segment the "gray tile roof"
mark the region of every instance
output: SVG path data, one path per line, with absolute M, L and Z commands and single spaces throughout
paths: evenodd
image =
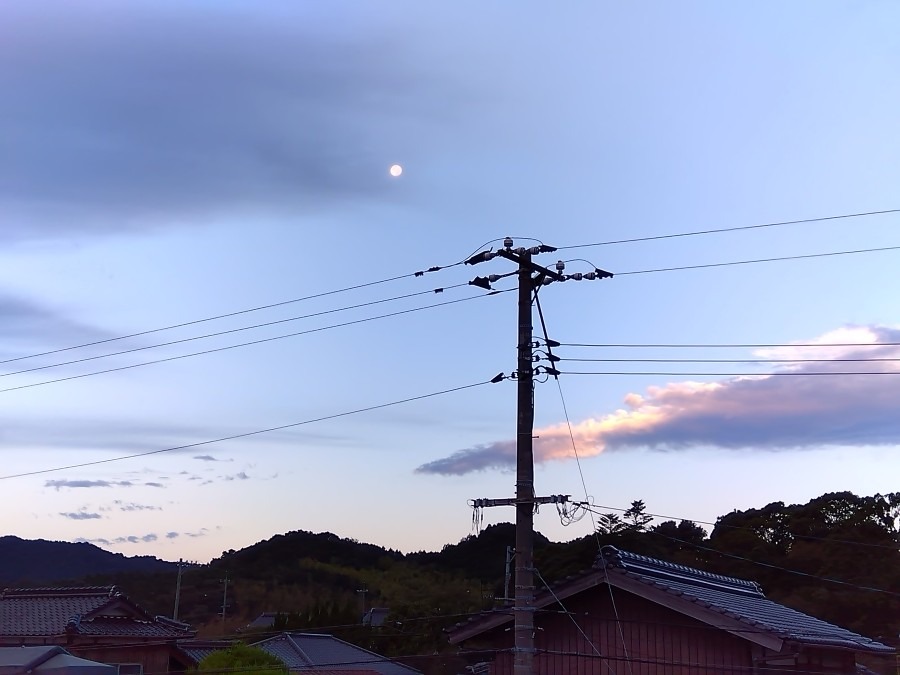
M 0 636 L 33 637 L 57 637 L 69 634 L 114 637 L 156 638 L 181 638 L 193 636 L 194 632 L 188 625 L 161 618 L 155 619 L 118 592 L 115 586 L 85 587 L 18 589 L 6 589 L 0 593 Z
M 176 647 L 188 657 L 195 664 L 197 664 L 212 653 L 226 649 L 235 644 L 234 640 L 186 640 L 177 642 Z
M 736 578 L 719 575 L 604 546 L 598 558 L 596 567 L 616 570 L 672 595 L 677 596 L 742 622 L 755 629 L 773 634 L 786 641 L 814 646 L 825 646 L 880 653 L 893 653 L 893 648 L 860 635 L 767 599 L 756 583 Z
M 64 634 L 69 621 L 76 616 L 88 614 L 102 607 L 119 594 L 114 586 L 102 587 L 52 588 L 20 589 L 6 589 L 0 592 L 0 635 L 11 636 L 47 636 Z
M 280 659 L 292 670 L 337 671 L 373 671 L 381 675 L 418 675 L 419 671 L 329 635 L 292 632 L 287 632 L 253 644 Z

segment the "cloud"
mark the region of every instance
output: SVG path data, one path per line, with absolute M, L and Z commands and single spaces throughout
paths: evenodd
M 82 543 L 88 543 L 105 546 L 113 546 L 127 544 L 153 543 L 159 539 L 158 535 L 154 533 L 148 533 L 143 535 L 129 535 L 119 536 L 112 539 L 104 538 L 93 538 L 95 539 L 79 538 L 75 539 L 75 542 Z
M 158 482 L 145 482 L 143 485 L 150 487 L 160 488 L 164 488 L 167 487 L 163 484 Z
M 242 471 L 235 474 L 220 477 L 226 481 L 243 480 L 249 480 L 250 477 L 246 472 Z
M 51 480 L 46 480 L 44 486 L 55 488 L 57 491 L 63 488 L 82 489 L 99 487 L 103 488 L 114 487 L 133 487 L 135 484 L 131 481 L 124 480 L 120 481 L 94 480 L 79 480 L 53 479 Z
M 166 533 L 166 538 L 171 540 L 172 539 L 178 538 L 181 534 L 179 532 L 171 531 Z
M 895 408 L 900 397 L 900 365 L 894 362 L 840 362 L 835 359 L 900 359 L 900 348 L 888 344 L 878 347 L 778 348 L 763 351 L 756 355 L 772 359 L 825 358 L 831 363 L 791 363 L 776 367 L 774 372 L 790 373 L 886 371 L 897 375 L 781 376 L 736 377 L 716 382 L 684 382 L 649 388 L 645 394 L 629 393 L 625 398 L 625 407 L 607 415 L 577 423 L 572 430 L 581 456 L 591 456 L 601 452 L 643 448 L 662 450 L 681 450 L 700 447 L 765 450 L 802 449 L 830 446 L 868 446 L 900 443 L 900 416 Z M 502 441 L 470 447 L 417 467 L 417 473 L 457 475 L 494 468 L 507 469 L 515 465 L 515 441 Z M 534 453 L 536 463 L 572 458 L 573 454 L 567 424 L 559 424 L 535 430 Z M 812 341 L 819 343 L 859 343 L 872 344 L 900 342 L 900 329 L 880 326 L 842 328 Z
M 115 500 L 113 503 L 118 510 L 125 512 L 148 511 L 161 511 L 162 507 L 151 505 L 147 505 L 131 502 L 127 503 L 120 500 Z
M 0 159 L 0 240 L 129 232 L 221 214 L 307 211 L 355 199 L 384 198 L 384 148 L 395 148 L 410 117 L 426 120 L 444 114 L 435 101 L 446 103 L 450 86 L 412 73 L 415 62 L 396 35 L 361 36 L 336 11 L 331 17 L 302 3 L 268 7 L 251 15 L 218 3 L 167 3 L 84 0 L 75 6 L 39 0 L 5 0 L 3 8 L 4 37 L 0 44 L 0 77 L 7 100 L 0 129 L 4 144 Z M 371 35 L 379 22 L 370 21 L 365 30 Z
M 231 459 L 220 459 L 208 454 L 203 455 L 197 455 L 193 457 L 193 459 L 208 462 L 231 462 L 235 460 Z
M 99 329 L 85 325 L 70 319 L 62 312 L 25 298 L 0 293 L 0 346 L 4 351 L 4 358 L 12 359 L 66 343 L 101 340 L 112 335 Z M 40 365 L 31 361 L 21 363 L 21 368 L 13 367 L 9 370 L 18 370 Z
M 102 519 L 101 514 L 97 513 L 90 512 L 84 511 L 80 511 L 76 512 L 61 512 L 59 515 L 69 519 L 76 520 Z

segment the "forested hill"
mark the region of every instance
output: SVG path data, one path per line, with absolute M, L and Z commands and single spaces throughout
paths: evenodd
M 626 550 L 758 582 L 771 599 L 893 645 L 900 630 L 900 493 L 862 497 L 847 493 L 831 493 L 799 505 L 774 504 L 720 516 L 714 526 L 703 527 L 690 521 L 660 521 L 641 500 L 623 513 L 593 513 L 596 532 L 561 544 L 535 533 L 535 565 L 544 579 L 552 581 L 591 567 L 600 546 L 610 544 Z M 514 526 L 500 523 L 435 552 L 402 553 L 328 533 L 297 531 L 279 535 L 238 551 L 228 551 L 209 564 L 184 570 L 179 617 L 203 628 L 208 636 L 235 632 L 263 612 L 280 612 L 279 626 L 341 633 L 343 626 L 358 624 L 364 608 L 389 607 L 393 637 L 380 633 L 370 647 L 388 653 L 395 638 L 398 648 L 432 650 L 441 646 L 440 628 L 459 619 L 458 614 L 497 606 L 504 593 L 505 552 L 514 544 Z M 172 615 L 176 570 L 154 559 L 123 558 L 83 544 L 53 544 L 69 548 L 64 552 L 48 553 L 51 542 L 26 542 L 4 537 L 2 545 L 36 546 L 30 553 L 9 558 L 0 549 L 0 578 L 21 578 L 25 562 L 35 581 L 68 579 L 82 583 L 114 583 L 151 612 Z M 91 567 L 90 556 L 74 557 L 69 551 L 100 553 L 97 567 Z M 146 564 L 151 570 L 162 564 L 162 573 L 127 567 Z M 101 567 L 112 559 L 123 567 Z M 223 600 L 226 604 L 225 621 L 220 616 Z M 227 598 L 224 593 L 224 578 L 229 580 Z M 364 639 L 347 633 L 345 638 Z
M 127 557 L 119 553 L 110 552 L 88 543 L 75 543 L 40 540 L 26 540 L 13 536 L 1 536 L 0 541 L 0 583 L 4 586 L 49 584 L 61 580 L 82 577 L 90 574 L 139 573 L 161 572 L 174 569 L 174 565 L 150 556 Z

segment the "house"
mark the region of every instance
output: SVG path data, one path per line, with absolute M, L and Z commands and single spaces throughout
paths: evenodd
M 811 673 L 857 674 L 858 655 L 889 656 L 895 652 L 893 648 L 769 600 L 755 582 L 719 575 L 607 547 L 602 548 L 593 568 L 535 594 L 535 674 L 544 675 L 575 673 L 582 675 L 618 672 L 633 675 L 688 675 L 804 672 Z M 506 609 L 482 614 L 448 630 L 450 643 L 471 651 L 473 666 L 497 675 L 513 673 L 512 610 Z
M 116 667 L 75 657 L 60 646 L 36 646 L 34 647 L 0 647 L 0 675 L 50 674 L 55 675 L 116 675 Z
M 192 637 L 196 634 L 188 625 L 162 617 L 153 617 L 125 596 L 114 586 L 57 588 L 7 589 L 0 592 L 0 646 L 28 646 L 51 645 L 63 646 L 74 655 L 108 664 L 116 664 L 120 675 L 137 675 L 184 669 L 188 664 L 184 663 L 175 647 L 176 641 Z
M 285 632 L 252 644 L 281 659 L 291 672 L 314 671 L 318 673 L 352 673 L 358 675 L 376 673 L 380 675 L 421 675 L 420 671 L 329 635 L 297 632 Z

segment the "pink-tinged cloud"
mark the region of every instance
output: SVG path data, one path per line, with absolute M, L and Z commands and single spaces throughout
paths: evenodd
M 635 449 L 679 450 L 702 447 L 775 450 L 825 447 L 900 444 L 900 361 L 841 361 L 837 359 L 900 359 L 900 347 L 883 343 L 900 342 L 900 329 L 879 326 L 842 328 L 805 343 L 862 343 L 883 346 L 802 348 L 788 347 L 759 351 L 753 358 L 780 359 L 830 359 L 825 363 L 786 363 L 770 369 L 774 372 L 794 373 L 882 371 L 896 374 L 815 376 L 811 375 L 737 377 L 709 383 L 685 382 L 649 387 L 645 394 L 629 393 L 624 397 L 624 407 L 604 416 L 575 423 L 572 430 L 581 457 L 608 451 Z M 507 440 L 466 448 L 416 468 L 418 473 L 457 475 L 489 469 L 509 469 L 515 465 L 515 441 Z M 564 423 L 535 430 L 534 457 L 538 463 L 574 457 L 568 426 Z

